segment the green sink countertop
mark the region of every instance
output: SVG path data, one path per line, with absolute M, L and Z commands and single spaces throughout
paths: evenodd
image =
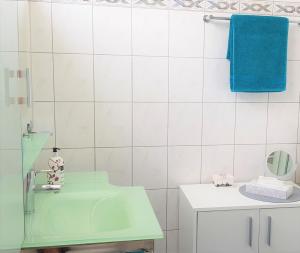
M 143 187 L 121 187 L 112 185 L 108 183 L 108 178 L 106 172 L 76 172 L 72 173 L 65 173 L 65 184 L 60 192 L 35 192 L 35 211 L 30 214 L 25 214 L 25 222 L 26 226 L 25 237 L 23 248 L 41 248 L 45 247 L 114 242 L 122 241 L 159 239 L 163 238 L 163 234 L 148 198 Z

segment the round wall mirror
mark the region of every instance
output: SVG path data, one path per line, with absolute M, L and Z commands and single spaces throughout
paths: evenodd
M 293 162 L 292 158 L 290 154 L 284 151 L 278 150 L 280 151 L 275 151 L 269 154 L 267 158 L 267 166 L 269 171 L 275 176 L 279 178 L 287 178 L 293 171 Z

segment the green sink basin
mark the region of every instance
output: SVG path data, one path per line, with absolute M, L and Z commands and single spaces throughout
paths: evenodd
M 41 192 L 35 193 L 35 212 L 26 215 L 26 237 L 22 248 L 55 246 L 98 243 L 137 240 L 160 239 L 163 235 L 148 199 L 142 187 L 117 187 L 109 184 L 102 179 L 102 183 L 91 177 L 84 182 L 82 174 L 80 182 L 78 184 L 78 178 L 79 174 L 70 173 L 70 175 L 66 174 L 66 184 L 61 192 Z M 72 175 L 74 179 L 72 182 Z
M 121 194 L 112 194 L 100 192 L 98 194 L 93 192 L 88 194 L 75 194 L 73 193 L 60 195 L 58 194 L 52 194 L 48 201 L 41 206 L 39 212 L 44 215 L 37 216 L 34 226 L 40 226 L 49 231 L 50 235 L 80 234 L 84 233 L 89 234 L 112 231 L 122 230 L 130 227 L 129 215 L 125 196 Z

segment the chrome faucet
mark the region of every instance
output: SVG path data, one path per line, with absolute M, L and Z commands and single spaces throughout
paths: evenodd
M 37 184 L 35 183 L 36 175 L 39 173 L 45 173 L 53 171 L 51 170 L 37 170 L 31 169 L 27 174 L 24 183 L 24 195 L 25 199 L 24 204 L 25 202 L 25 213 L 30 213 L 34 212 L 34 192 L 41 191 L 52 191 L 56 192 L 60 190 L 62 186 L 63 185 L 58 184 L 54 185 L 48 184 Z

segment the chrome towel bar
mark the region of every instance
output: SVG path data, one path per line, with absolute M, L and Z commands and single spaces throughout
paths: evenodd
M 203 18 L 204 22 L 209 22 L 213 20 L 228 21 L 230 20 L 230 17 L 219 16 L 209 15 L 204 15 Z M 289 22 L 293 24 L 297 24 L 300 25 L 300 21 L 298 21 L 290 20 Z

